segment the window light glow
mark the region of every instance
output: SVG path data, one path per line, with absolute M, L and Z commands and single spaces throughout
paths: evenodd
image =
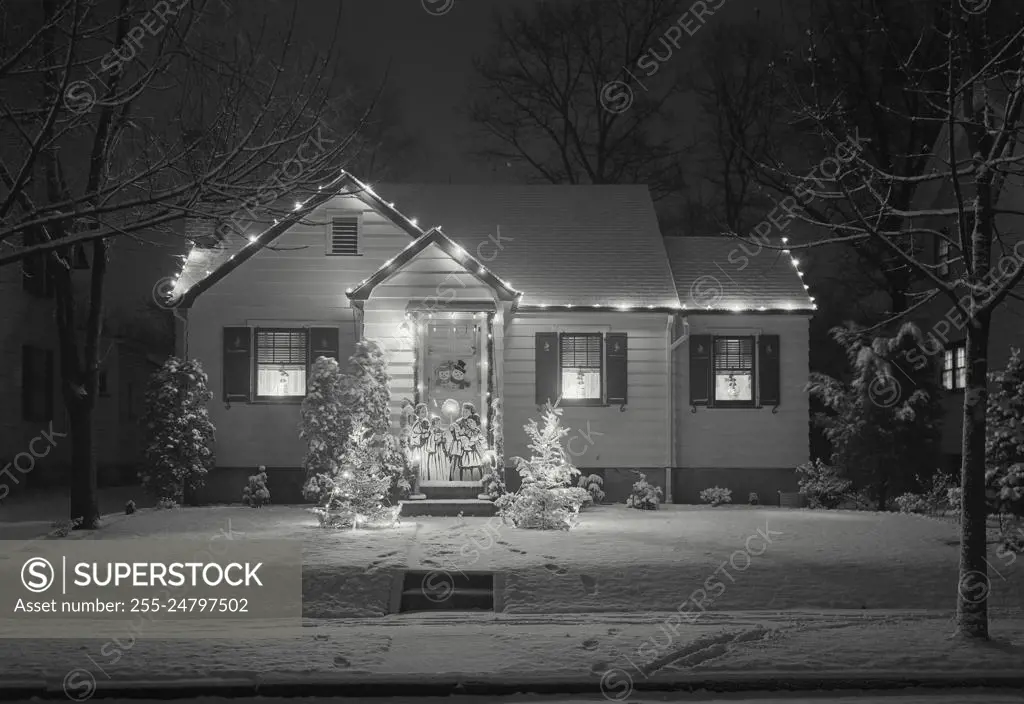
M 789 243 L 788 242 L 788 238 L 784 237 L 782 237 L 781 240 L 783 244 Z
M 410 220 L 411 224 L 415 227 L 418 227 L 418 220 L 415 218 L 414 218 Z
M 302 204 L 300 202 L 296 201 L 294 205 L 294 209 L 297 211 L 298 210 L 302 207 Z

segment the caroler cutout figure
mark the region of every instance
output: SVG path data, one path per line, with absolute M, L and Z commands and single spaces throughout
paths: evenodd
M 475 406 L 471 403 L 466 402 L 462 404 L 462 416 L 452 424 L 450 431 L 451 436 L 449 453 L 452 461 L 451 480 L 472 481 L 482 479 L 482 468 L 485 439 L 481 429 L 480 417 L 476 412 Z
M 423 479 L 430 481 L 449 480 L 451 463 L 448 456 L 449 452 L 449 434 L 441 427 L 441 418 L 434 414 L 429 420 L 422 448 L 422 465 L 424 469 Z

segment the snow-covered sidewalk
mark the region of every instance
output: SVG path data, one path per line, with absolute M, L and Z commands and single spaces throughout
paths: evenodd
M 8 641 L 0 645 L 7 673 L 0 690 L 14 680 L 47 680 L 51 685 L 94 678 L 98 687 L 117 681 L 220 679 L 228 680 L 386 682 L 401 678 L 421 681 L 576 682 L 634 683 L 638 688 L 656 681 L 702 678 L 813 676 L 833 675 L 874 678 L 922 673 L 938 677 L 996 672 L 1020 676 L 1024 652 L 1024 615 L 994 617 L 992 643 L 975 645 L 951 638 L 949 615 L 926 612 L 708 612 L 693 623 L 672 628 L 672 614 L 485 615 L 411 615 L 337 622 L 309 622 L 309 634 L 291 639 L 246 641 L 124 639 L 120 641 Z

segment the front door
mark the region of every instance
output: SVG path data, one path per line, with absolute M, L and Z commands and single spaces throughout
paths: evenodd
M 421 361 L 420 372 L 423 383 L 423 395 L 417 413 L 428 418 L 430 431 L 421 445 L 420 485 L 457 482 L 477 482 L 481 479 L 488 449 L 486 440 L 487 396 L 485 367 L 487 338 L 482 319 L 469 313 L 451 317 L 426 319 L 421 339 Z

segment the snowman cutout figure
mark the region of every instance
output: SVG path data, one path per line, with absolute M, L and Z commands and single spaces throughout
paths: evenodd
M 467 371 L 466 364 L 463 360 L 458 360 L 453 366 L 451 372 L 451 381 L 454 387 L 460 390 L 464 390 L 471 385 L 470 381 L 466 378 Z

